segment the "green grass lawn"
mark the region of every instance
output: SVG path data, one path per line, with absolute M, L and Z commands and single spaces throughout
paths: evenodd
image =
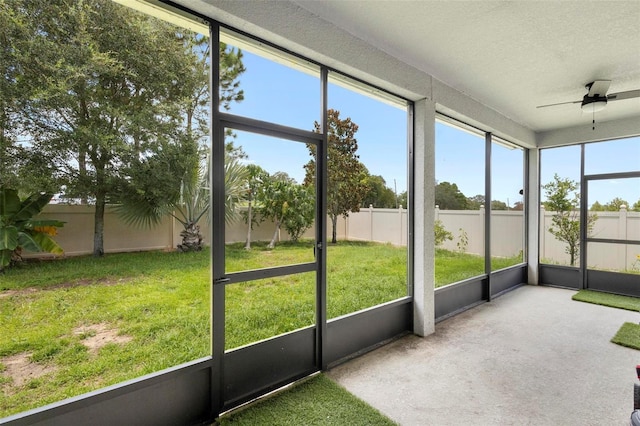
M 597 291 L 587 290 L 581 290 L 572 296 L 573 300 L 600 305 L 609 307 L 639 312 L 640 310 L 640 298 L 606 293 Z M 640 350 L 640 324 L 625 322 L 611 340 L 611 342 L 623 346 L 635 349 Z
M 573 300 L 596 304 L 616 308 L 634 311 L 640 311 L 640 298 L 613 294 L 590 290 L 581 290 L 572 296 Z
M 470 278 L 480 275 L 484 273 L 484 257 L 440 249 L 436 249 L 435 268 L 435 277 L 436 287 L 438 287 Z M 517 264 L 522 263 L 522 256 L 506 257 L 495 257 L 491 259 L 491 267 L 493 271 Z
M 197 253 L 156 252 L 109 254 L 102 258 L 80 257 L 48 261 L 30 261 L 8 270 L 0 278 L 0 417 L 43 405 L 209 355 L 210 351 L 210 251 Z M 315 273 L 307 273 L 226 286 L 226 347 L 230 349 L 313 324 L 315 308 Z M 406 249 L 389 245 L 358 242 L 343 242 L 328 247 L 327 316 L 333 318 L 405 296 L 407 292 L 406 277 Z M 249 253 L 240 243 L 227 246 L 227 272 L 312 261 L 314 248 L 308 241 L 298 244 L 282 244 L 271 251 L 258 242 Z M 483 258 L 438 251 L 436 271 L 439 286 L 460 279 L 457 270 L 464 270 L 464 279 L 477 274 Z M 42 369 L 40 377 L 27 377 L 19 384 L 8 373 L 20 357 Z M 88 348 L 89 341 L 105 341 L 105 329 L 109 334 L 106 346 Z
M 390 426 L 397 424 L 392 421 L 323 375 L 318 375 L 283 392 L 240 411 L 221 418 L 220 425 L 225 426 L 231 425 L 244 426 L 265 425 L 274 426 L 351 425 L 355 426 L 362 425 Z
M 616 334 L 611 340 L 611 342 L 627 347 L 635 349 L 640 351 L 640 325 L 636 323 L 625 322 L 621 327 Z

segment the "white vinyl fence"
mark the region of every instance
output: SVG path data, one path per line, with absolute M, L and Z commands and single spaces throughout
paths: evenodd
M 640 245 L 601 243 L 589 243 L 587 250 L 587 265 L 591 268 L 616 270 L 621 271 L 640 271 Z M 589 212 L 589 214 L 595 213 L 597 217 L 590 237 L 595 238 L 627 240 L 640 240 L 640 212 L 629 211 L 623 206 L 619 212 Z M 540 240 L 540 258 L 545 263 L 569 265 L 570 257 L 566 252 L 566 244 L 561 243 L 548 231 L 552 224 L 553 212 L 548 212 L 541 208 L 542 226 L 545 232 Z
M 380 209 L 371 207 L 338 219 L 337 236 L 339 240 L 371 241 L 406 246 L 408 235 L 408 215 L 406 209 Z M 168 217 L 157 226 L 150 229 L 135 228 L 124 224 L 109 206 L 105 215 L 105 252 L 114 252 L 157 250 L 173 250 L 180 242 L 181 224 Z M 94 208 L 90 206 L 66 205 L 48 205 L 42 213 L 42 217 L 59 219 L 66 222 L 55 238 L 69 256 L 92 253 Z M 453 236 L 453 240 L 444 242 L 442 248 L 476 254 L 484 253 L 484 209 L 455 211 L 451 210 L 441 210 L 436 207 L 435 216 Z M 492 219 L 492 255 L 507 257 L 518 255 L 524 246 L 524 215 L 522 211 L 492 211 Z M 640 254 L 640 245 L 599 244 L 593 243 L 589 247 L 588 265 L 593 267 L 621 270 L 640 269 L 640 262 L 636 256 Z M 599 212 L 592 236 L 599 238 L 640 240 L 640 213 L 623 210 L 619 212 Z M 569 257 L 565 251 L 566 244 L 559 241 L 548 231 L 553 214 L 542 209 L 543 227 L 540 242 L 540 257 L 544 263 L 569 264 Z M 225 238 L 227 242 L 245 242 L 247 226 L 239 219 L 226 227 Z M 274 223 L 264 222 L 252 230 L 252 241 L 269 241 L 274 233 Z M 201 229 L 207 244 L 209 231 L 207 222 L 202 220 Z M 313 227 L 304 234 L 302 238 L 314 238 L 315 232 Z M 281 230 L 277 240 L 289 240 L 286 231 Z M 332 230 L 329 220 L 328 233 L 329 238 Z
M 407 210 L 368 208 L 356 213 L 351 213 L 346 220 L 340 219 L 339 224 L 345 223 L 338 234 L 338 239 L 373 241 L 390 243 L 396 245 L 406 245 L 407 237 Z M 436 206 L 435 219 L 441 221 L 445 229 L 453 234 L 453 239 L 444 242 L 441 247 L 448 250 L 477 254 L 484 254 L 485 211 L 483 207 L 477 210 L 441 210 Z M 506 211 L 498 210 L 491 212 L 491 252 L 493 256 L 506 257 L 517 256 L 524 247 L 524 211 Z M 640 271 L 640 245 L 635 245 L 594 243 L 590 243 L 587 251 L 589 267 L 622 271 Z M 640 212 L 631 212 L 624 208 L 617 212 L 597 212 L 597 218 L 590 237 L 625 240 L 640 240 Z M 566 251 L 566 244 L 558 240 L 549 232 L 554 212 L 548 212 L 541 208 L 542 228 L 540 243 L 540 259 L 545 263 L 569 265 L 570 258 Z

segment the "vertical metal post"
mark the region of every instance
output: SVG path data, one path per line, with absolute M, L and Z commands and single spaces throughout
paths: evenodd
M 218 116 L 219 100 L 219 51 L 220 41 L 219 28 L 218 24 L 211 24 L 210 29 L 210 61 L 211 67 L 210 88 L 211 152 L 210 160 L 211 174 L 211 193 L 210 197 L 211 215 L 210 239 L 211 243 L 211 262 L 212 266 L 211 279 L 211 321 L 212 334 L 211 341 L 212 358 L 213 358 L 211 384 L 212 410 L 211 418 L 217 418 L 222 410 L 224 403 L 224 361 L 225 339 L 225 288 L 224 284 L 225 266 L 225 243 L 224 200 L 225 194 L 224 179 L 224 155 L 225 151 L 224 130 Z
M 587 196 L 588 184 L 585 178 L 585 145 L 584 143 L 580 145 L 581 149 L 580 172 L 580 240 L 579 244 L 580 254 L 579 259 L 580 265 L 579 269 L 580 273 L 580 283 L 579 287 L 583 289 L 587 288 L 587 270 L 586 266 L 587 260 L 587 248 L 586 246 L 588 213 L 587 206 Z
M 523 154 L 523 186 L 522 190 L 523 224 L 524 228 L 523 233 L 523 257 L 522 261 L 529 263 L 529 239 L 530 235 L 528 226 L 530 217 L 529 210 L 529 192 L 530 188 L 529 183 L 529 175 L 530 167 L 529 163 L 530 159 L 530 149 L 524 149 Z
M 537 209 L 538 223 L 536 227 L 537 231 L 535 236 L 537 239 L 536 246 L 537 244 L 537 262 L 536 279 L 535 284 L 541 284 L 540 280 L 541 266 L 541 257 L 543 253 L 543 243 L 545 235 L 545 215 L 541 213 L 543 205 L 541 200 L 542 198 L 541 188 L 542 182 L 541 178 L 543 154 L 544 150 L 539 149 L 537 153 L 537 179 L 535 183 L 537 194 L 537 203 L 535 207 L 531 207 Z
M 486 298 L 489 303 L 492 299 L 491 284 L 491 202 L 492 198 L 491 187 L 491 160 L 492 138 L 492 133 L 486 131 L 485 136 L 485 219 L 484 223 L 485 229 L 485 239 L 484 244 L 485 248 L 484 253 L 485 259 L 485 263 L 484 267 L 487 278 L 487 284 L 486 289 L 487 293 Z
M 407 260 L 407 295 L 413 297 L 414 295 L 414 271 L 413 267 L 414 263 L 414 212 L 413 207 L 414 185 L 415 174 L 414 173 L 414 137 L 415 131 L 414 124 L 414 104 L 410 103 L 407 108 L 408 115 L 407 120 L 407 150 L 408 156 L 407 160 L 408 164 L 407 195 Z
M 316 266 L 316 345 L 317 367 L 321 370 L 326 370 L 327 366 L 326 345 L 327 323 L 327 270 L 326 266 L 327 260 L 327 186 L 328 174 L 327 170 L 328 152 L 328 125 L 327 121 L 328 111 L 328 71 L 327 67 L 322 67 L 320 80 L 321 86 L 321 123 L 322 139 L 316 149 Z

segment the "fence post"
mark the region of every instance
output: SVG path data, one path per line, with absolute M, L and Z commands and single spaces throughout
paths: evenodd
M 345 217 L 342 217 L 345 225 L 344 230 L 344 239 L 346 240 L 350 240 L 349 228 L 350 218 L 348 215 L 345 219 Z
M 173 250 L 175 246 L 174 245 L 174 237 L 176 225 L 175 223 L 176 221 L 175 217 L 171 216 L 170 217 L 170 224 L 169 231 L 170 235 L 169 240 L 169 251 Z
M 618 239 L 629 239 L 627 227 L 627 205 L 621 205 L 620 208 L 618 226 Z M 625 244 L 620 251 L 618 251 L 622 253 L 622 258 L 621 262 L 623 267 L 619 271 L 627 271 L 627 263 L 629 256 L 628 249 L 629 245 Z
M 369 237 L 370 235 L 369 241 L 373 241 L 373 206 L 371 203 L 369 206 L 369 220 L 370 226 L 369 228 L 370 232 Z
M 439 214 L 440 212 L 439 205 L 435 205 L 435 219 L 436 221 L 439 220 Z
M 398 231 L 399 240 L 398 245 L 402 247 L 403 239 L 402 225 L 403 213 L 403 209 L 401 205 L 400 205 L 398 209 L 398 221 L 399 233 Z

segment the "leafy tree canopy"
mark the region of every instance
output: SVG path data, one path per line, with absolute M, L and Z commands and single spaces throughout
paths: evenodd
M 277 173 L 271 176 L 263 176 L 255 197 L 258 212 L 262 218 L 272 220 L 275 225 L 274 233 L 268 247 L 274 249 L 279 229 L 284 226 L 293 241 L 297 241 L 302 234 L 312 225 L 315 218 L 315 199 L 314 192 L 312 187 L 298 184 L 285 173 Z
M 627 201 L 622 199 L 618 197 L 616 197 L 609 202 L 603 205 L 597 201 L 593 203 L 590 209 L 592 211 L 611 211 L 613 212 L 620 211 L 622 206 L 626 206 L 628 210 L 633 210 L 633 206 L 630 205 Z
M 493 200 L 491 203 L 491 210 L 509 210 L 509 209 L 506 203 L 502 201 L 498 200 Z
M 468 209 L 468 200 L 460 190 L 455 183 L 441 182 L 436 185 L 435 192 L 435 204 L 438 205 L 441 210 L 464 210 Z
M 471 210 L 477 210 L 481 208 L 481 206 L 485 206 L 485 196 L 480 194 L 475 195 L 475 196 L 467 198 L 467 208 Z
M 407 209 L 408 203 L 408 198 L 407 191 L 404 191 L 399 194 L 398 195 L 398 205 L 404 207 L 402 208 Z
M 362 207 L 366 208 L 371 205 L 375 208 L 396 208 L 398 204 L 396 198 L 394 191 L 388 187 L 387 187 L 385 179 L 381 176 L 377 175 L 369 175 L 365 177 L 365 182 L 369 189 L 365 195 L 362 202 Z
M 580 196 L 578 190 L 578 184 L 573 180 L 566 178 L 561 178 L 555 173 L 553 181 L 542 186 L 547 199 L 544 203 L 545 209 L 554 213 L 549 231 L 558 240 L 567 244 L 566 251 L 570 258 L 570 265 L 574 266 L 579 257 L 580 247 L 580 217 L 579 213 L 580 203 Z M 596 214 L 589 214 L 587 221 L 587 233 L 590 233 L 597 219 Z
M 356 153 L 358 146 L 355 136 L 359 126 L 349 118 L 340 119 L 340 111 L 329 109 L 327 117 L 328 129 L 328 150 L 327 167 L 328 171 L 327 194 L 327 211 L 332 223 L 332 243 L 337 242 L 336 229 L 338 216 L 347 216 L 351 212 L 358 212 L 369 189 L 367 181 L 368 172 Z M 312 159 L 305 166 L 306 173 L 304 182 L 305 186 L 311 186 L 315 182 L 316 164 L 316 146 L 309 144 L 308 148 Z M 317 134 L 321 132 L 320 124 L 316 121 L 313 128 Z
M 106 203 L 121 198 L 121 189 L 131 184 L 131 179 L 145 183 L 141 175 L 146 171 L 154 175 L 156 189 L 170 192 L 150 191 L 144 195 L 156 204 L 164 198 L 171 198 L 180 186 L 176 184 L 184 174 L 188 161 L 197 166 L 199 158 L 192 156 L 193 149 L 207 138 L 208 74 L 208 41 L 203 37 L 107 0 L 63 0 L 52 2 L 45 0 L 16 0 L 0 6 L 0 23 L 11 25 L 1 29 L 3 59 L 3 92 L 12 93 L 5 101 L 0 101 L 0 133 L 3 165 L 18 154 L 25 160 L 12 166 L 24 175 L 31 174 L 31 184 L 58 191 L 61 187 L 66 197 L 95 204 L 94 256 L 103 254 L 104 210 Z M 223 107 L 244 97 L 236 79 L 244 71 L 241 52 L 221 45 L 222 79 L 221 102 Z M 28 144 L 16 148 L 16 133 L 29 136 Z

